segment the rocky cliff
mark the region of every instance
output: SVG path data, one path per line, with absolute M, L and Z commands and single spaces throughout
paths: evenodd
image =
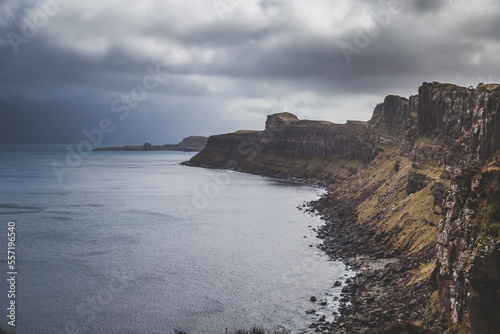
M 396 309 L 386 309 L 382 321 L 413 320 L 437 328 L 442 332 L 453 332 L 460 328 L 471 333 L 496 333 L 499 327 L 500 283 L 499 229 L 500 223 L 500 168 L 495 159 L 500 154 L 500 85 L 480 85 L 475 89 L 433 82 L 423 84 L 416 95 L 408 98 L 389 96 L 375 107 L 371 121 L 334 124 L 329 122 L 301 120 L 289 112 L 268 116 L 264 131 L 255 132 L 246 131 L 210 137 L 207 146 L 187 164 L 194 166 L 231 169 L 264 175 L 304 180 L 329 185 L 332 190 L 321 202 L 322 213 L 333 221 L 352 221 L 348 228 L 357 235 L 350 235 L 350 243 L 343 243 L 335 233 L 350 233 L 345 229 L 327 228 L 322 235 L 325 248 L 331 255 L 346 256 L 345 247 L 375 258 L 413 256 L 411 267 L 403 265 L 398 269 L 400 281 L 406 283 L 397 290 L 401 294 L 421 292 L 429 302 L 426 308 L 418 302 L 406 313 Z M 414 255 L 424 251 L 436 244 L 437 260 Z
M 466 321 L 470 322 L 471 333 L 497 333 L 500 326 L 500 245 L 499 239 L 500 229 L 500 164 L 494 162 L 484 167 L 467 169 L 454 179 L 444 202 L 444 214 L 439 228 L 437 242 L 437 261 L 434 282 L 439 292 L 439 298 L 442 303 L 442 310 L 450 319 L 453 324 L 460 324 Z
M 442 162 L 449 169 L 461 170 L 472 163 L 487 160 L 500 148 L 500 121 L 499 117 L 500 107 L 500 85 L 480 85 L 476 89 L 466 88 L 448 84 L 435 84 L 425 84 L 419 88 L 419 96 L 418 129 L 419 135 L 432 135 L 442 147 Z
M 240 131 L 233 133 L 209 137 L 207 147 L 201 152 L 190 160 L 187 165 L 231 169 L 270 176 L 291 178 L 312 179 L 321 182 L 339 182 L 363 167 L 374 158 L 376 152 L 372 134 L 367 123 L 350 121 L 341 125 L 323 121 L 317 121 L 299 120 L 295 115 L 288 113 L 281 113 L 268 116 L 264 130 L 259 132 L 253 131 Z

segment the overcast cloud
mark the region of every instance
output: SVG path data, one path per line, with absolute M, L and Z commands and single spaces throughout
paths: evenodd
M 189 135 L 208 135 L 244 129 L 262 129 L 267 114 L 283 111 L 295 113 L 299 118 L 327 120 L 342 123 L 349 119 L 368 120 L 376 104 L 389 94 L 414 95 L 423 81 L 451 82 L 466 86 L 500 80 L 500 3 L 494 0 L 395 0 L 379 1 L 357 0 L 201 0 L 83 1 L 61 0 L 36 1 L 22 0 L 0 0 L 0 143 L 75 143 L 82 139 L 82 130 L 96 129 L 103 118 L 111 119 L 116 129 L 104 137 L 104 144 L 174 143 Z

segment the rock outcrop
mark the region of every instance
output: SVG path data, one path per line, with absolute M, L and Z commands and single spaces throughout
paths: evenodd
M 480 85 L 475 89 L 433 82 L 422 84 L 417 95 L 406 98 L 389 95 L 375 109 L 369 122 L 350 121 L 343 125 L 322 121 L 299 120 L 294 114 L 284 113 L 268 116 L 264 131 L 245 131 L 210 137 L 204 150 L 190 160 L 187 165 L 227 169 L 330 185 L 331 192 L 321 200 L 320 212 L 333 222 L 323 231 L 324 248 L 333 258 L 352 253 L 343 251 L 337 232 L 356 231 L 350 234 L 354 252 L 377 258 L 417 254 L 437 242 L 437 264 L 415 256 L 413 278 L 406 276 L 408 286 L 402 286 L 399 293 L 403 294 L 421 290 L 415 289 L 415 284 L 428 286 L 435 288 L 424 316 L 419 310 L 411 318 L 397 310 L 381 310 L 385 321 L 408 320 L 424 322 L 442 332 L 452 332 L 461 328 L 477 334 L 496 333 L 500 325 L 500 257 L 499 253 L 500 215 L 500 165 L 494 160 L 500 156 L 500 85 Z M 418 301 L 415 310 L 426 308 Z

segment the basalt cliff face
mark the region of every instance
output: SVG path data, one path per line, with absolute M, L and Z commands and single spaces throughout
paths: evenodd
M 333 228 L 323 230 L 324 247 L 331 256 L 346 256 L 339 244 L 373 258 L 411 256 L 411 265 L 401 265 L 397 270 L 401 288 L 396 290 L 402 295 L 419 291 L 429 303 L 423 306 L 417 299 L 410 310 L 403 301 L 369 313 L 367 322 L 354 320 L 347 331 L 358 330 L 366 323 L 377 324 L 400 320 L 410 320 L 444 332 L 497 333 L 500 326 L 500 164 L 496 161 L 500 148 L 500 85 L 480 85 L 475 89 L 433 82 L 423 84 L 416 95 L 409 98 L 388 95 L 374 110 L 372 119 L 367 122 L 349 122 L 340 125 L 322 121 L 299 120 L 294 114 L 284 113 L 268 116 L 264 131 L 245 131 L 210 137 L 204 150 L 190 160 L 187 165 L 237 170 L 256 174 L 301 180 L 328 185 L 332 191 L 321 201 L 322 214 L 332 220 L 345 221 L 352 220 L 348 228 L 357 232 L 360 237 L 352 236 L 344 245 Z M 434 258 L 417 256 L 422 252 L 429 254 L 429 249 L 436 250 Z M 371 298 L 362 299 L 368 292 L 362 291 L 360 304 L 369 303 Z M 390 293 L 383 298 L 392 298 Z
M 425 84 L 419 88 L 419 100 L 418 129 L 419 135 L 431 135 L 438 139 L 442 147 L 443 163 L 449 168 L 455 168 L 459 171 L 474 162 L 487 160 L 500 149 L 500 134 L 499 97 L 500 91 L 497 85 L 482 85 L 475 89 L 461 87 L 450 85 Z
M 321 182 L 341 181 L 359 167 L 365 165 L 372 160 L 376 153 L 374 142 L 368 124 L 364 122 L 352 122 L 342 125 L 319 121 L 299 120 L 295 115 L 288 113 L 281 113 L 268 116 L 264 131 L 240 131 L 233 133 L 209 137 L 206 148 L 190 160 L 189 164 L 195 166 L 230 169 L 277 177 L 312 179 Z
M 439 290 L 439 299 L 442 303 L 444 313 L 449 316 L 453 324 L 459 324 L 469 321 L 471 333 L 497 333 L 500 326 L 500 245 L 499 241 L 500 223 L 500 163 L 494 162 L 481 168 L 477 167 L 467 169 L 454 179 L 450 188 L 446 195 L 443 218 L 439 227 L 437 243 L 437 265 L 435 269 L 434 283 Z

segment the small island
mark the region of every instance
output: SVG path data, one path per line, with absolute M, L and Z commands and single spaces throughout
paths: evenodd
M 146 143 L 142 145 L 113 146 L 100 148 L 96 148 L 95 151 L 175 151 L 194 152 L 198 152 L 202 150 L 206 145 L 208 138 L 203 136 L 190 136 L 183 139 L 180 143 L 176 144 L 154 145 L 149 144 L 151 143 Z

